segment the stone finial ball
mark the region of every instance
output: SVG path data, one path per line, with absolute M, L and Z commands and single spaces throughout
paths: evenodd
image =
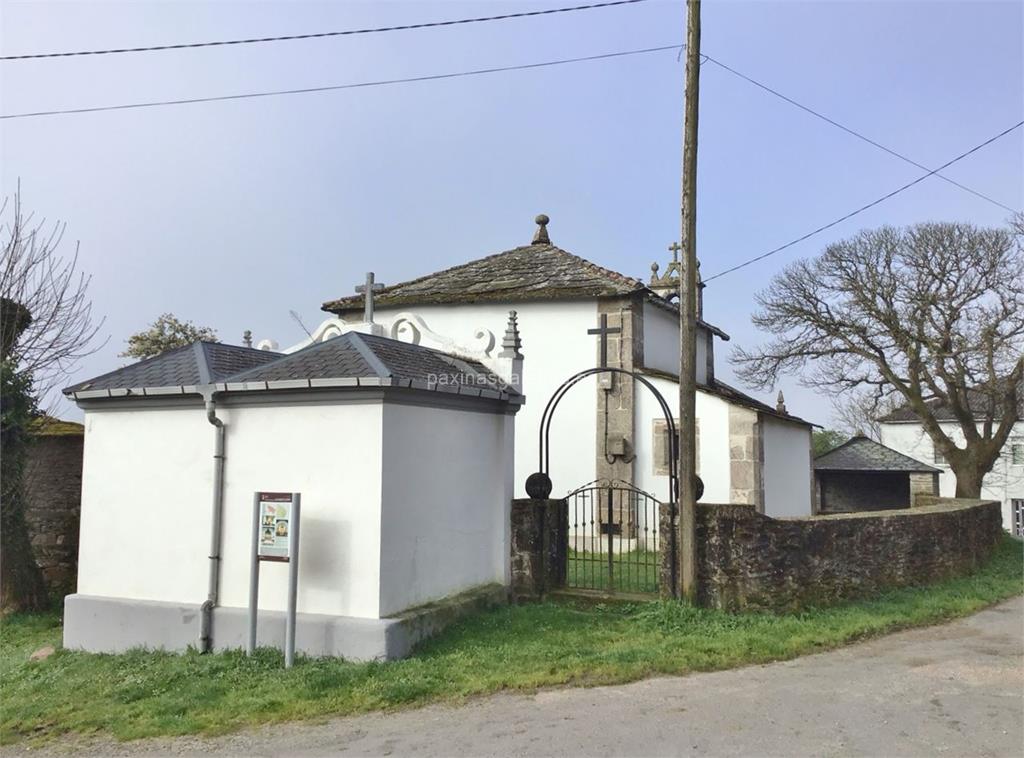
M 548 224 L 550 220 L 546 214 L 538 214 L 535 219 L 535 223 L 542 226 Z
M 552 483 L 549 477 L 543 472 L 537 472 L 530 475 L 526 481 L 525 488 L 528 495 L 531 499 L 547 499 L 551 492 L 552 488 Z

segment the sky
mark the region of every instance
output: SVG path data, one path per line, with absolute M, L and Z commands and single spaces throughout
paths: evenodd
M 126 338 L 165 312 L 215 328 L 222 340 L 238 344 L 245 329 L 288 346 L 305 336 L 290 310 L 312 328 L 324 318 L 320 303 L 352 292 L 368 270 L 390 284 L 530 242 L 536 213 L 549 214 L 552 242 L 601 265 L 647 280 L 652 262 L 667 263 L 667 246 L 679 236 L 683 66 L 675 50 L 523 71 L 295 96 L 0 121 L 0 191 L 7 196 L 20 180 L 23 205 L 39 218 L 66 221 L 65 254 L 77 243 L 105 343 L 82 363 L 68 383 L 118 368 Z M 1017 2 L 708 2 L 702 6 L 702 52 L 932 169 L 1024 119 L 1024 4 Z M 685 37 L 685 3 L 651 0 L 634 5 L 463 26 L 313 40 L 120 55 L 0 62 L 0 114 L 361 82 L 521 64 L 675 44 Z M 702 67 L 698 172 L 698 251 L 705 277 L 770 250 L 884 195 L 926 173 L 707 63 Z M 268 36 L 404 24 L 576 5 L 563 2 L 51 2 L 3 0 L 0 10 L 0 50 L 4 55 Z M 1009 213 L 933 176 L 897 196 L 780 254 L 709 283 L 704 317 L 733 336 L 719 351 L 719 373 L 731 382 L 728 353 L 766 339 L 749 323 L 755 297 L 782 268 L 864 228 L 940 220 L 1001 226 Z M 1016 209 L 1024 206 L 1024 130 L 1019 129 L 945 170 L 943 174 Z M 816 395 L 790 376 L 781 384 L 790 411 L 822 425 L 833 420 L 832 398 Z M 81 415 L 62 399 L 53 408 L 63 418 Z

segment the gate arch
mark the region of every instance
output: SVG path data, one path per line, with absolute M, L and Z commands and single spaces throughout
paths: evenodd
M 678 509 L 678 442 L 677 428 L 670 407 L 662 394 L 647 378 L 635 371 L 614 367 L 598 367 L 580 371 L 566 379 L 552 394 L 542 414 L 539 431 L 539 469 L 526 479 L 525 489 L 531 499 L 548 499 L 552 490 L 552 482 L 549 475 L 550 459 L 550 428 L 554 413 L 562 399 L 572 387 L 589 377 L 605 373 L 621 374 L 631 377 L 639 382 L 651 392 L 661 408 L 669 435 L 669 489 L 667 543 L 668 553 L 663 557 L 668 560 L 671 586 L 661 590 L 677 596 L 677 533 L 673 526 Z M 609 527 L 608 567 L 610 583 L 612 570 L 612 549 L 611 532 Z M 622 490 L 622 488 L 609 486 L 607 490 L 610 504 L 613 490 Z M 697 487 L 698 499 L 704 489 L 698 477 Z M 569 497 L 575 496 L 582 490 L 576 489 Z M 568 508 L 568 498 L 564 502 Z

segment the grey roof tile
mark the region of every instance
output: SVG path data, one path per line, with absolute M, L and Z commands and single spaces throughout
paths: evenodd
M 939 472 L 939 469 L 912 458 L 863 436 L 855 436 L 840 446 L 815 458 L 813 464 L 815 470 L 828 471 L 878 471 L 901 472 Z
M 205 383 L 200 361 L 205 360 L 210 381 L 218 381 L 234 373 L 276 359 L 280 354 L 255 349 L 208 342 L 199 342 L 169 350 L 161 354 L 71 386 L 64 390 L 65 394 L 89 390 L 110 390 L 147 387 L 189 386 Z
M 432 349 L 381 337 L 351 332 L 289 354 L 283 354 L 212 343 L 194 343 L 67 388 L 65 394 L 91 390 L 119 391 L 174 386 L 194 386 L 212 381 L 225 384 L 228 390 L 258 389 L 277 382 L 279 387 L 392 386 L 423 388 L 479 396 L 482 389 L 493 390 L 505 397 L 517 394 L 479 362 L 460 358 Z
M 534 244 L 516 248 L 475 260 L 415 279 L 383 288 L 373 299 L 380 306 L 420 305 L 432 303 L 511 302 L 528 300 L 623 295 L 647 289 L 643 282 L 597 265 L 550 244 Z M 363 295 L 352 295 L 324 303 L 323 309 L 340 315 L 363 309 Z
M 600 266 L 551 244 L 531 244 L 491 255 L 408 281 L 386 286 L 374 295 L 374 302 L 380 307 L 397 307 L 444 303 L 507 302 L 622 296 L 641 293 L 654 305 L 678 314 L 677 306 L 651 291 L 643 281 Z M 322 309 L 342 316 L 362 312 L 364 305 L 363 295 L 351 295 L 323 303 Z M 701 319 L 701 324 L 723 339 L 728 341 L 730 335 Z

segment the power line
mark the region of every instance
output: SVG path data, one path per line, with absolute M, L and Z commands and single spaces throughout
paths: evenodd
M 778 247 L 704 279 L 705 283 L 746 267 L 776 254 L 803 241 L 843 222 L 885 201 L 974 153 L 1024 125 L 1024 121 L 1021 121 L 929 172 L 891 192 L 841 217 Z
M 253 44 L 325 38 L 433 28 L 549 15 L 640 3 L 648 0 L 610 0 L 602 2 L 543 10 L 518 12 L 492 16 L 478 17 L 392 26 L 266 37 L 135 47 L 0 56 L 0 61 L 120 54 Z
M 678 49 L 680 44 L 669 45 L 534 63 L 422 76 L 325 86 L 194 98 L 134 103 L 0 115 L 0 120 L 147 108 L 278 96 L 303 94 L 440 80 L 577 63 L 652 53 Z
M 885 152 L 925 171 L 930 171 L 929 167 L 920 163 L 856 131 L 760 82 L 708 55 L 704 55 L 705 59 L 726 71 L 750 83 L 800 109 Z M 938 178 L 1012 213 L 1016 210 L 1000 202 L 954 180 L 939 174 Z

